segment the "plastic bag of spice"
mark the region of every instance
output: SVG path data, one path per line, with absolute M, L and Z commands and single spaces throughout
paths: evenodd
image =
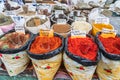
M 60 66 L 62 59 L 62 52 L 61 52 L 64 46 L 64 39 L 63 37 L 56 34 L 55 35 L 54 37 L 43 37 L 36 35 L 32 40 L 28 48 L 28 53 L 32 61 L 32 63 L 36 72 L 38 79 L 39 80 L 53 80 L 53 78 L 55 74 Z
M 14 76 L 24 71 L 29 63 L 30 60 L 27 54 L 26 50 L 31 39 L 32 39 L 33 35 L 34 34 L 30 34 L 32 33 L 26 31 L 26 32 L 25 34 L 21 33 L 18 33 L 13 30 L 5 34 L 0 37 L 0 57 L 6 68 L 8 73 L 10 76 Z
M 103 80 L 119 80 L 120 78 L 119 74 L 120 76 L 120 35 L 116 35 L 115 37 L 111 37 L 105 38 L 101 36 L 100 37 L 101 33 L 98 33 L 96 36 L 96 41 L 98 44 L 101 51 L 102 57 L 102 58 L 99 63 L 97 69 L 97 73 L 100 79 Z
M 72 78 L 74 80 L 91 80 L 97 66 L 97 64 L 100 58 L 100 54 L 99 56 L 98 51 L 97 45 L 94 42 L 92 38 L 90 38 L 89 34 L 87 37 L 83 38 L 71 38 L 70 36 L 66 39 L 65 46 L 65 52 L 63 56 L 64 62 L 64 64 L 68 72 Z

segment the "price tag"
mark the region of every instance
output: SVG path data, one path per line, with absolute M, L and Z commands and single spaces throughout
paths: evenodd
M 63 10 L 55 10 L 55 17 L 58 18 L 59 14 L 64 14 Z
M 5 11 L 6 15 L 16 15 L 14 11 L 6 11 L 6 13 Z
M 77 11 L 77 16 L 80 16 L 80 11 Z
M 71 37 L 74 38 L 86 37 L 86 31 L 75 30 L 71 30 Z
M 46 15 L 40 15 L 41 20 L 42 19 L 46 19 Z
M 95 19 L 95 22 L 96 24 L 99 23 L 109 24 L 110 20 L 109 22 L 109 18 L 105 17 L 99 17 Z
M 72 17 L 73 15 L 74 17 L 74 12 L 72 10 L 71 13 L 68 15 Z
M 15 27 L 15 31 L 18 32 L 24 33 L 25 35 L 25 31 L 24 26 L 22 26 L 16 25 Z
M 15 29 L 16 32 L 21 32 L 25 34 L 24 23 L 25 23 L 25 19 L 23 17 L 19 16 L 13 16 L 13 18 L 12 16 L 13 20 L 15 23 L 16 24 Z
M 53 37 L 54 36 L 54 32 L 53 29 L 47 30 L 42 30 L 41 28 L 40 33 L 40 37 Z
M 117 32 L 118 31 L 114 30 L 103 28 L 102 31 L 101 36 L 105 38 L 111 37 L 115 37 Z
M 4 34 L 2 30 L 0 28 L 0 36 Z
M 66 19 L 57 19 L 57 24 L 66 24 L 67 23 Z
M 75 21 L 86 21 L 86 18 L 84 17 L 75 17 Z

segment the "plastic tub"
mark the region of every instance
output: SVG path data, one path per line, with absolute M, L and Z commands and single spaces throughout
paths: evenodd
M 101 29 L 105 29 L 103 28 L 108 29 L 114 30 L 114 27 L 110 24 L 103 24 L 99 23 L 101 24 L 91 24 L 93 25 L 92 34 L 93 35 L 95 36 L 97 32 L 99 32 L 103 30 Z

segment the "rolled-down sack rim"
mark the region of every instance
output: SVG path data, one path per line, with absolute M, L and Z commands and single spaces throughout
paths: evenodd
M 99 47 L 99 48 L 101 51 L 104 57 L 105 57 L 111 60 L 120 60 L 120 55 L 115 54 L 107 52 L 104 47 L 102 43 L 98 37 L 99 37 L 99 35 L 103 32 L 98 32 L 96 36 L 95 35 L 95 40 Z M 120 37 L 120 35 L 118 33 L 116 36 Z
M 69 34 L 65 41 L 65 54 L 70 58 L 78 63 L 83 65 L 84 66 L 92 66 L 97 65 L 98 61 L 99 63 L 100 57 L 100 53 L 98 48 L 97 54 L 98 52 L 96 60 L 94 61 L 89 60 L 76 55 L 75 55 L 68 51 L 68 46 L 67 48 L 68 44 L 67 46 L 68 37 L 70 37 L 70 36 Z M 90 35 L 88 34 L 85 36 L 92 38 L 94 38 Z
M 33 34 L 31 32 L 27 31 L 25 31 L 25 32 L 30 34 L 30 38 L 29 39 L 24 45 L 19 48 L 15 49 L 11 49 L 1 50 L 0 48 L 0 53 L 3 54 L 15 54 L 19 52 L 24 51 L 27 49 L 28 45 L 33 37 Z M 13 30 L 11 30 L 1 36 L 0 37 L 1 38 L 5 36 L 6 34 L 10 33 L 15 32 L 14 28 Z
M 55 36 L 59 37 L 62 41 L 62 45 L 56 49 L 52 51 L 42 54 L 35 54 L 29 51 L 30 47 L 32 43 L 39 34 L 36 34 L 34 37 L 34 39 L 33 37 L 27 49 L 27 54 L 28 52 L 29 57 L 34 59 L 41 60 L 48 59 L 60 53 L 60 51 L 61 53 L 64 47 L 64 39 L 61 35 L 54 33 L 54 37 Z

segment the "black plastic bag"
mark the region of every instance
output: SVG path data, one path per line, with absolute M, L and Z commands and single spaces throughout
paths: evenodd
M 104 57 L 105 57 L 111 60 L 120 60 L 120 55 L 119 55 L 112 53 L 107 52 L 104 47 L 102 43 L 99 38 L 99 35 L 102 33 L 100 32 L 99 31 L 95 37 L 95 40 L 99 47 Z M 118 33 L 116 36 L 120 37 L 120 35 Z M 109 44 L 109 43 L 108 42 L 108 44 Z

